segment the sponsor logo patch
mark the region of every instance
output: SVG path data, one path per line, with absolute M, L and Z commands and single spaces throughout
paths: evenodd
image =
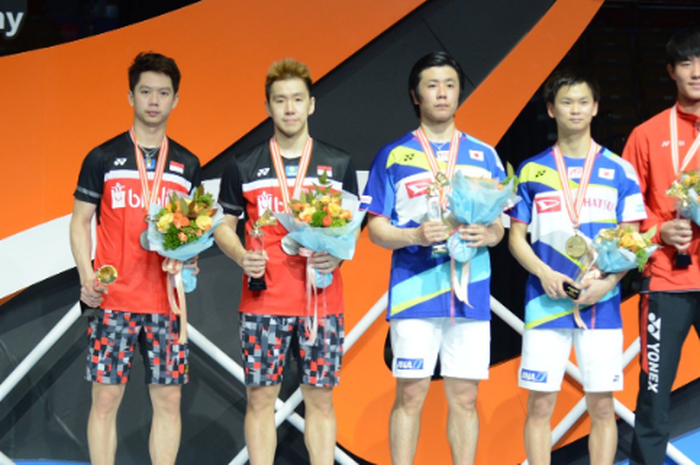
M 561 211 L 561 198 L 557 195 L 553 196 L 545 196 L 539 197 L 535 199 L 535 203 L 537 212 L 541 214 L 546 213 L 558 212 Z
M 366 195 L 362 195 L 360 200 L 363 205 L 367 205 L 371 204 L 373 199 L 372 196 Z
M 114 161 L 114 166 L 124 166 L 127 160 L 126 158 L 116 158 Z
M 257 177 L 261 177 L 265 176 L 269 173 L 270 169 L 270 167 L 262 167 L 264 168 L 259 168 L 256 174 Z
M 126 197 L 123 185 L 118 183 L 111 188 L 112 209 L 125 208 L 126 204 Z
M 583 172 L 583 168 L 581 167 L 569 167 L 568 170 L 568 177 L 571 179 L 580 179 L 582 176 Z
M 521 380 L 536 383 L 547 383 L 547 372 L 536 371 L 532 370 L 522 369 L 520 374 Z
M 424 366 L 423 359 L 417 359 L 397 358 L 396 363 L 396 370 L 422 370 Z
M 410 199 L 420 196 L 428 194 L 428 189 L 431 183 L 430 179 L 420 179 L 418 180 L 412 181 L 405 184 L 408 196 Z

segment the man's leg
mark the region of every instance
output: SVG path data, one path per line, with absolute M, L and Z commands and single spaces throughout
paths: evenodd
M 304 435 L 311 465 L 333 465 L 336 440 L 336 418 L 332 401 L 333 389 L 329 387 L 320 387 L 301 385 L 301 389 L 305 404 L 305 431 Z
M 447 434 L 451 449 L 453 465 L 474 465 L 479 432 L 479 423 L 476 403 L 479 380 L 473 380 L 445 377 L 444 382 L 445 391 L 449 409 L 448 413 Z
M 152 384 L 148 386 L 153 409 L 153 415 L 149 443 L 149 448 L 151 459 L 153 465 L 174 465 L 178 454 L 181 435 L 181 420 L 180 405 L 182 385 L 156 385 Z
M 92 402 L 89 414 L 87 432 L 91 464 L 96 465 L 114 465 L 117 443 L 116 417 L 126 386 L 122 384 L 115 385 L 92 383 Z
M 692 293 L 650 293 L 641 295 L 640 304 L 640 329 L 641 341 L 639 387 L 635 416 L 635 431 L 632 447 L 631 465 L 650 465 L 664 462 L 666 448 L 669 438 L 669 421 L 668 417 L 671 391 L 676 374 L 683 344 L 695 317 L 697 300 L 692 297 Z
M 605 392 L 603 393 L 586 393 L 586 399 L 587 407 L 591 420 L 591 427 L 588 444 L 590 463 L 596 465 L 613 465 L 615 455 L 617 448 L 617 441 L 618 437 L 616 419 L 614 409 L 614 401 L 612 392 Z
M 555 406 L 558 392 L 541 392 L 530 390 L 528 400 L 528 405 L 524 433 L 525 447 L 528 460 L 530 465 L 549 465 L 551 460 L 551 449 L 552 445 L 551 430 L 551 416 Z
M 277 432 L 274 419 L 275 410 L 274 406 L 281 387 L 280 383 L 272 386 L 247 386 L 247 404 L 244 422 L 244 430 L 247 448 L 249 452 L 251 465 L 272 465 L 274 460 L 277 442 Z
M 430 378 L 415 379 L 397 378 L 395 402 L 391 412 L 389 430 L 392 465 L 411 465 L 415 456 L 420 428 L 420 420 L 422 407 L 430 385 Z

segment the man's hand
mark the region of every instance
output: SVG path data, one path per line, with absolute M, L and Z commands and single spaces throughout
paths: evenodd
M 103 294 L 108 293 L 108 287 L 98 282 L 93 278 L 88 281 L 84 282 L 81 287 L 81 299 L 89 308 L 99 308 L 99 307 L 103 300 Z
M 245 251 L 240 264 L 245 274 L 252 278 L 260 278 L 264 276 L 266 264 L 268 257 L 266 251 Z
M 553 270 L 548 266 L 537 274 L 540 280 L 543 290 L 553 299 L 562 298 L 566 298 L 568 297 L 563 288 L 565 282 L 570 284 L 576 286 L 574 280 L 563 274 Z
M 436 220 L 434 221 L 427 221 L 421 224 L 416 230 L 416 236 L 415 238 L 417 243 L 422 246 L 429 246 L 435 243 L 444 242 L 448 236 L 447 226 L 441 221 Z
M 314 252 L 312 256 L 308 258 L 308 262 L 313 268 L 322 273 L 332 273 L 339 265 L 342 260 L 324 251 Z
M 689 247 L 692 236 L 692 228 L 689 219 L 676 219 L 670 221 L 664 222 L 661 226 L 659 233 L 662 241 L 666 244 L 674 246 L 681 251 L 686 249 Z
M 475 248 L 489 246 L 491 246 L 500 240 L 496 233 L 493 229 L 481 224 L 473 224 L 471 225 L 460 225 L 458 231 L 462 240 L 468 241 L 468 246 Z
M 580 305 L 592 305 L 598 302 L 615 287 L 618 281 L 614 275 L 609 275 L 601 279 L 600 278 L 585 280 L 577 286 L 582 291 L 578 299 L 574 301 Z

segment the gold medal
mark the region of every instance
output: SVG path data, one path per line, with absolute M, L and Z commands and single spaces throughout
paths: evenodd
M 582 237 L 578 235 L 574 235 L 567 239 L 565 246 L 567 255 L 573 258 L 577 259 L 582 257 L 586 252 L 588 248 L 586 241 Z
M 107 285 L 114 283 L 117 279 L 118 275 L 117 271 L 115 267 L 111 265 L 103 265 L 95 272 L 95 279 L 102 284 Z

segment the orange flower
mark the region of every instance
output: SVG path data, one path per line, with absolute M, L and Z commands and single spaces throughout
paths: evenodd
M 182 229 L 182 228 L 190 225 L 190 222 L 188 218 L 181 213 L 178 208 L 177 212 L 173 214 L 173 223 L 178 229 Z
M 183 243 L 186 243 L 187 241 L 187 236 L 184 232 L 180 232 L 178 235 L 178 239 Z
M 327 227 L 331 226 L 333 219 L 330 215 L 326 215 L 323 219 L 322 223 L 324 227 Z

